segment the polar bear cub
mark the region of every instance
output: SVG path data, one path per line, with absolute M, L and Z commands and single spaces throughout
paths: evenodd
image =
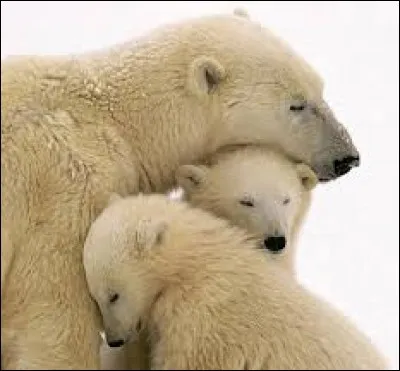
M 223 149 L 214 154 L 201 165 L 182 165 L 176 173 L 177 185 L 183 189 L 183 199 L 193 205 L 225 219 L 235 225 L 242 227 L 260 241 L 260 247 L 266 250 L 269 258 L 295 275 L 296 240 L 311 203 L 311 194 L 318 180 L 314 172 L 305 164 L 295 163 L 282 153 L 263 146 L 240 146 Z M 146 331 L 144 331 L 137 341 L 122 348 L 111 349 L 103 342 L 101 351 L 102 369 L 148 369 L 148 348 Z M 171 192 L 170 197 L 179 201 L 183 200 L 178 192 Z
M 268 262 L 265 252 L 242 230 L 200 209 L 189 207 L 187 203 L 174 201 L 160 195 L 141 195 L 127 198 L 113 200 L 91 226 L 84 248 L 84 265 L 90 293 L 97 302 L 102 315 L 107 341 L 110 346 L 117 347 L 134 338 L 142 327 L 149 333 L 152 369 L 383 369 L 387 366 L 370 342 L 340 314 L 304 289 L 283 270 Z
M 283 154 L 267 147 L 259 146 L 247 146 L 221 150 L 208 160 L 206 165 L 184 165 L 179 168 L 176 176 L 178 185 L 182 188 L 184 198 L 192 205 L 208 211 L 229 221 L 233 224 L 243 228 L 260 240 L 260 246 L 266 250 L 272 253 L 272 258 L 287 269 L 294 273 L 296 253 L 295 247 L 298 235 L 309 210 L 312 198 L 312 191 L 318 182 L 317 176 L 308 166 L 302 163 L 296 163 Z

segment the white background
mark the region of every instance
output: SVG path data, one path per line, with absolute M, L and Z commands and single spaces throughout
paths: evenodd
M 317 187 L 315 200 L 301 238 L 299 263 L 300 277 L 304 283 L 342 309 L 369 335 L 389 358 L 394 369 L 399 367 L 399 171 L 399 2 L 241 2 L 129 2 L 73 2 L 1 1 L 1 56 L 13 54 L 78 52 L 105 46 L 134 37 L 163 23 L 204 14 L 231 12 L 235 6 L 244 6 L 253 18 L 263 23 L 292 44 L 324 77 L 326 84 L 326 97 L 338 116 L 347 126 L 361 152 L 361 167 L 335 182 Z

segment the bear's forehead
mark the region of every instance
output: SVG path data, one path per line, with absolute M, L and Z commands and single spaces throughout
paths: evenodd
M 183 45 L 189 45 L 190 53 L 197 52 L 208 53 L 217 58 L 228 69 L 242 69 L 249 76 L 258 79 L 256 72 L 259 72 L 259 76 L 264 80 L 270 75 L 276 81 L 284 82 L 291 85 L 284 88 L 291 88 L 300 87 L 299 93 L 305 93 L 321 94 L 323 87 L 323 81 L 317 73 L 301 56 L 297 54 L 287 42 L 276 35 L 267 28 L 257 23 L 239 17 L 229 16 L 214 16 L 212 17 L 204 17 L 179 24 L 169 33 L 170 37 L 175 38 L 179 35 L 181 41 L 184 37 L 188 42 Z M 276 74 L 266 74 L 267 69 L 270 73 L 275 70 Z M 191 48 L 190 45 L 198 45 L 196 49 Z
M 244 183 L 249 184 L 272 185 L 278 183 L 290 183 L 297 182 L 297 175 L 293 167 L 288 161 L 284 161 L 266 156 L 259 155 L 246 158 L 245 153 L 242 158 L 236 157 L 228 158 L 224 161 L 222 161 L 212 169 L 212 174 L 216 181 L 222 181 L 227 178 L 230 183 L 233 180 L 238 181 L 238 184 Z
M 297 176 L 290 173 L 263 173 L 259 171 L 249 172 L 244 171 L 242 172 L 231 173 L 231 176 L 223 176 L 223 174 L 219 174 L 212 179 L 213 188 L 220 193 L 222 197 L 227 199 L 234 198 L 238 199 L 244 196 L 268 200 L 275 197 L 293 197 L 299 193 L 300 189 L 300 182 Z

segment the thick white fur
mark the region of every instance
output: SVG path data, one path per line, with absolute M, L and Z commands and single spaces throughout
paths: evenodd
M 71 56 L 27 56 L 6 58 L 1 65 L 1 231 L 7 235 L 2 241 L 2 349 L 5 368 L 27 369 L 62 368 L 99 368 L 99 325 L 97 309 L 88 295 L 81 259 L 83 243 L 89 226 L 104 206 L 111 191 L 126 194 L 167 190 L 174 185 L 175 170 L 185 162 L 193 163 L 222 146 L 233 144 L 275 144 L 292 157 L 310 164 L 320 178 L 334 179 L 333 161 L 358 153 L 348 134 L 336 120 L 322 99 L 322 82 L 309 65 L 293 52 L 291 48 L 268 31 L 244 17 L 223 15 L 201 18 L 159 28 L 140 39 L 95 52 Z M 292 112 L 290 106 L 300 102 L 306 104 L 303 112 Z
M 318 181 L 313 171 L 306 164 L 294 162 L 281 153 L 264 146 L 247 146 L 217 152 L 203 165 L 182 165 L 177 172 L 177 183 L 183 190 L 183 198 L 192 205 L 210 212 L 242 228 L 259 240 L 261 248 L 265 249 L 268 256 L 284 268 L 295 274 L 296 247 L 298 236 L 311 204 L 312 192 Z M 265 245 L 265 240 L 274 236 L 282 236 L 286 238 L 286 247 L 278 253 L 271 253 Z M 243 201 L 251 202 L 251 207 L 242 204 Z
M 387 369 L 386 362 L 368 339 L 353 326 L 343 315 L 299 285 L 286 271 L 268 262 L 263 251 L 241 230 L 199 209 L 194 209 L 181 202 L 176 202 L 159 195 L 139 196 L 114 201 L 92 225 L 84 249 L 84 262 L 89 288 L 101 311 L 108 341 L 119 339 L 128 341 L 138 326 L 148 329 L 152 369 L 297 369 L 336 370 Z M 118 300 L 112 303 L 109 298 L 118 293 Z

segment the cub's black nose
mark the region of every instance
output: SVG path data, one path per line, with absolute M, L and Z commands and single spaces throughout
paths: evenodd
M 285 248 L 286 244 L 286 238 L 283 236 L 270 236 L 272 237 L 267 237 L 264 241 L 265 248 L 272 252 L 276 253 L 279 252 Z
M 122 347 L 120 346 L 124 345 L 124 340 L 119 339 L 119 340 L 108 341 L 109 348 L 110 347 Z
M 334 163 L 334 171 L 336 176 L 340 176 L 344 175 L 350 171 L 353 167 L 355 167 L 359 166 L 360 162 L 360 160 L 359 156 L 347 156 L 340 160 L 335 160 Z

